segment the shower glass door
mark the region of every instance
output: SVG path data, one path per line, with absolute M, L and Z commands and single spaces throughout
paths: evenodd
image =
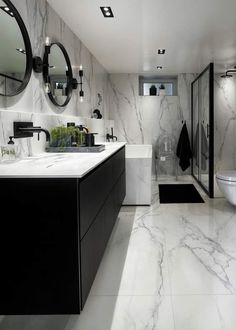
M 210 63 L 204 71 L 193 81 L 191 90 L 192 102 L 192 143 L 193 156 L 192 163 L 192 174 L 193 176 L 207 193 L 209 197 L 213 197 L 213 189 L 214 191 L 213 182 L 213 133 L 214 129 L 213 128 L 213 86 L 214 82 L 213 77 L 213 63 Z

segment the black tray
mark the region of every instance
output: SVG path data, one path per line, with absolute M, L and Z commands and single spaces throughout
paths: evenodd
M 101 144 L 101 145 L 88 146 L 82 145 L 78 147 L 48 147 L 46 148 L 46 152 L 50 152 L 61 153 L 59 152 L 69 153 L 74 152 L 72 153 L 81 152 L 100 152 L 104 150 L 105 150 L 105 145 Z

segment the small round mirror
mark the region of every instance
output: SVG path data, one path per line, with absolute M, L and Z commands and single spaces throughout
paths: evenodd
M 0 95 L 7 96 L 13 96 L 18 94 L 24 90 L 28 83 L 32 72 L 32 51 L 29 36 L 21 16 L 13 5 L 10 0 L 0 0 L 0 46 Z
M 72 93 L 72 70 L 70 60 L 68 55 L 63 45 L 57 42 L 45 47 L 45 53 L 43 62 L 44 66 L 43 74 L 45 83 L 48 87 L 48 94 L 50 99 L 54 105 L 61 107 L 67 105 L 70 100 Z

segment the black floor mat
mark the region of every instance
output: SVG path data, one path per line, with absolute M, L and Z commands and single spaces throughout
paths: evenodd
M 159 191 L 160 203 L 165 203 L 163 204 L 170 203 L 204 203 L 204 201 L 193 184 L 159 184 Z

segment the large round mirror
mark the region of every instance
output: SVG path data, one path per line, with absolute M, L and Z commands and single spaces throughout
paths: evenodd
M 18 94 L 24 90 L 28 83 L 32 72 L 32 53 L 30 41 L 27 30 L 21 17 L 17 10 L 9 0 L 0 0 L 0 72 L 0 95 L 9 96 L 13 96 Z
M 45 53 L 43 62 L 44 64 L 43 77 L 44 75 L 44 81 L 48 86 L 48 95 L 55 106 L 63 107 L 68 104 L 72 94 L 72 70 L 70 60 L 68 55 L 63 45 L 57 42 L 45 47 Z

